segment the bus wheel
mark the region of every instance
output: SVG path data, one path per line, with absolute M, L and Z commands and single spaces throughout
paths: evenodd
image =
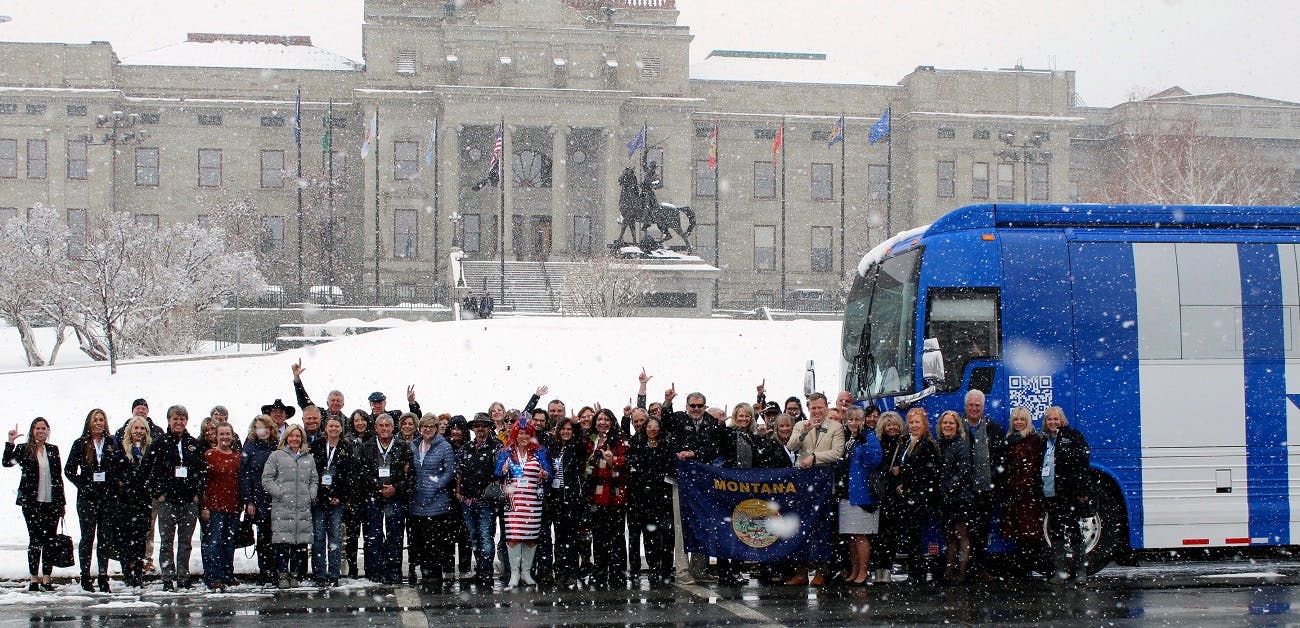
M 1096 514 L 1092 517 L 1082 520 L 1081 525 L 1087 560 L 1089 574 L 1094 574 L 1110 563 L 1128 545 L 1127 518 L 1124 505 L 1120 499 L 1117 488 L 1108 477 L 1097 475 L 1093 479 Z

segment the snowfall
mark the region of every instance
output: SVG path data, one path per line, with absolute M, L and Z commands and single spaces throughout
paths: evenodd
M 241 436 L 261 406 L 279 398 L 294 405 L 291 365 L 302 359 L 305 388 L 320 403 L 332 388 L 345 393 L 347 409 L 368 408 L 364 398 L 375 390 L 387 394 L 390 408 L 406 409 L 405 388 L 412 384 L 423 410 L 471 416 L 499 400 L 509 408 L 521 408 L 540 385 L 550 387 L 543 401 L 559 397 L 573 410 L 597 402 L 618 412 L 635 397 L 642 367 L 650 376 L 648 399 L 661 399 L 665 390 L 674 386 L 682 399 L 692 390 L 705 393 L 711 405 L 725 407 L 754 400 L 757 385 L 765 384 L 769 399 L 780 400 L 802 392 L 807 361 L 815 362 L 818 387 L 833 394 L 839 388 L 838 323 L 821 321 L 750 321 L 702 319 L 503 318 L 432 323 L 424 322 L 339 339 L 325 344 L 277 353 L 257 353 L 209 354 L 123 361 L 112 376 L 107 364 L 92 362 L 69 340 L 53 367 L 27 369 L 14 328 L 0 326 L 0 432 L 17 427 L 23 442 L 31 419 L 41 415 L 51 422 L 51 441 L 65 451 L 80 432 L 90 408 L 104 408 L 114 431 L 127 420 L 133 399 L 147 398 L 154 421 L 164 426 L 167 406 L 183 404 L 190 412 L 189 432 L 196 435 L 200 421 L 215 404 L 226 405 Z M 0 508 L 8 524 L 0 528 L 0 579 L 26 579 L 26 532 L 15 498 L 20 475 L 16 467 L 0 470 Z M 67 533 L 78 540 L 74 487 L 67 485 Z M 48 354 L 55 332 L 38 329 L 41 348 Z M 202 572 L 196 535 L 190 572 Z M 243 551 L 237 551 L 236 570 L 252 568 Z M 55 576 L 74 576 L 76 568 L 56 569 Z M 115 561 L 109 573 L 121 573 Z

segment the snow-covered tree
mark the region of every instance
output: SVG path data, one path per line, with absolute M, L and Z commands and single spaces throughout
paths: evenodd
M 0 265 L 0 316 L 16 327 L 28 366 L 41 366 L 54 363 L 62 346 L 67 319 L 65 313 L 69 303 L 71 286 L 67 281 L 70 265 L 67 248 L 69 232 L 56 211 L 38 204 L 29 210 L 26 221 L 10 220 L 0 231 L 0 250 L 5 251 L 5 262 Z M 54 344 L 47 360 L 42 354 L 35 337 L 33 326 L 51 324 L 56 328 Z
M 641 268 L 636 260 L 622 260 L 605 253 L 592 257 L 587 263 L 571 271 L 566 275 L 564 292 L 567 306 L 594 317 L 633 317 L 643 297 L 653 286 L 653 280 L 649 272 Z

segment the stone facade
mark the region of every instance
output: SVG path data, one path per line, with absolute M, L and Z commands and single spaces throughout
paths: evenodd
M 0 221 L 40 202 L 66 211 L 78 226 L 109 208 L 134 212 L 142 225 L 199 220 L 245 200 L 266 218 L 272 282 L 292 286 L 297 275 L 297 189 L 302 188 L 309 221 L 332 210 L 340 261 L 335 281 L 353 295 L 374 285 L 378 234 L 378 275 L 383 286 L 427 287 L 448 284 L 447 254 L 458 246 L 472 259 L 525 259 L 580 260 L 611 243 L 620 231 L 617 178 L 631 164 L 626 147 L 644 125 L 663 178 L 658 200 L 693 207 L 698 223 L 691 244 L 694 252 L 718 268 L 720 306 L 775 304 L 783 292 L 809 288 L 838 291 L 861 254 L 892 232 L 928 222 L 968 202 L 1084 201 L 1139 105 L 1097 109 L 1075 108 L 1073 71 L 970 71 L 919 67 L 894 86 L 690 78 L 690 25 L 678 24 L 673 0 L 471 0 L 453 8 L 441 1 L 366 0 L 362 65 L 312 47 L 306 38 L 194 35 L 173 53 L 119 61 L 107 42 L 84 45 L 0 43 Z M 1176 96 L 1160 104 L 1204 114 L 1217 133 L 1265 142 L 1272 158 L 1296 168 L 1300 105 L 1236 96 Z M 507 168 L 504 221 L 499 187 L 482 186 L 501 122 Z M 226 45 L 266 51 L 254 68 L 213 57 Z M 381 134 L 374 153 L 362 162 L 357 150 L 376 111 Z M 872 145 L 866 137 L 886 107 L 892 114 L 891 138 Z M 295 95 L 302 94 L 302 158 L 292 136 Z M 304 240 L 303 255 L 314 260 L 330 244 L 316 233 Z M 332 161 L 321 146 L 327 110 L 333 107 Z M 828 147 L 829 132 L 843 115 L 847 142 Z M 707 169 L 711 133 L 718 129 L 717 172 Z M 754 63 L 780 62 L 781 55 L 744 53 Z M 784 146 L 773 167 L 773 137 L 781 127 Z M 327 283 L 318 267 L 311 267 L 305 285 Z M 327 201 L 330 163 L 334 168 L 333 203 Z

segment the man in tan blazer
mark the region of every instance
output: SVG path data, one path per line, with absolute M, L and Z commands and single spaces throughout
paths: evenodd
M 799 453 L 799 467 L 804 468 L 833 465 L 840 461 L 843 456 L 845 444 L 845 431 L 840 423 L 827 418 L 828 404 L 826 396 L 821 393 L 813 393 L 809 395 L 807 405 L 809 417 L 795 425 L 786 447 Z

